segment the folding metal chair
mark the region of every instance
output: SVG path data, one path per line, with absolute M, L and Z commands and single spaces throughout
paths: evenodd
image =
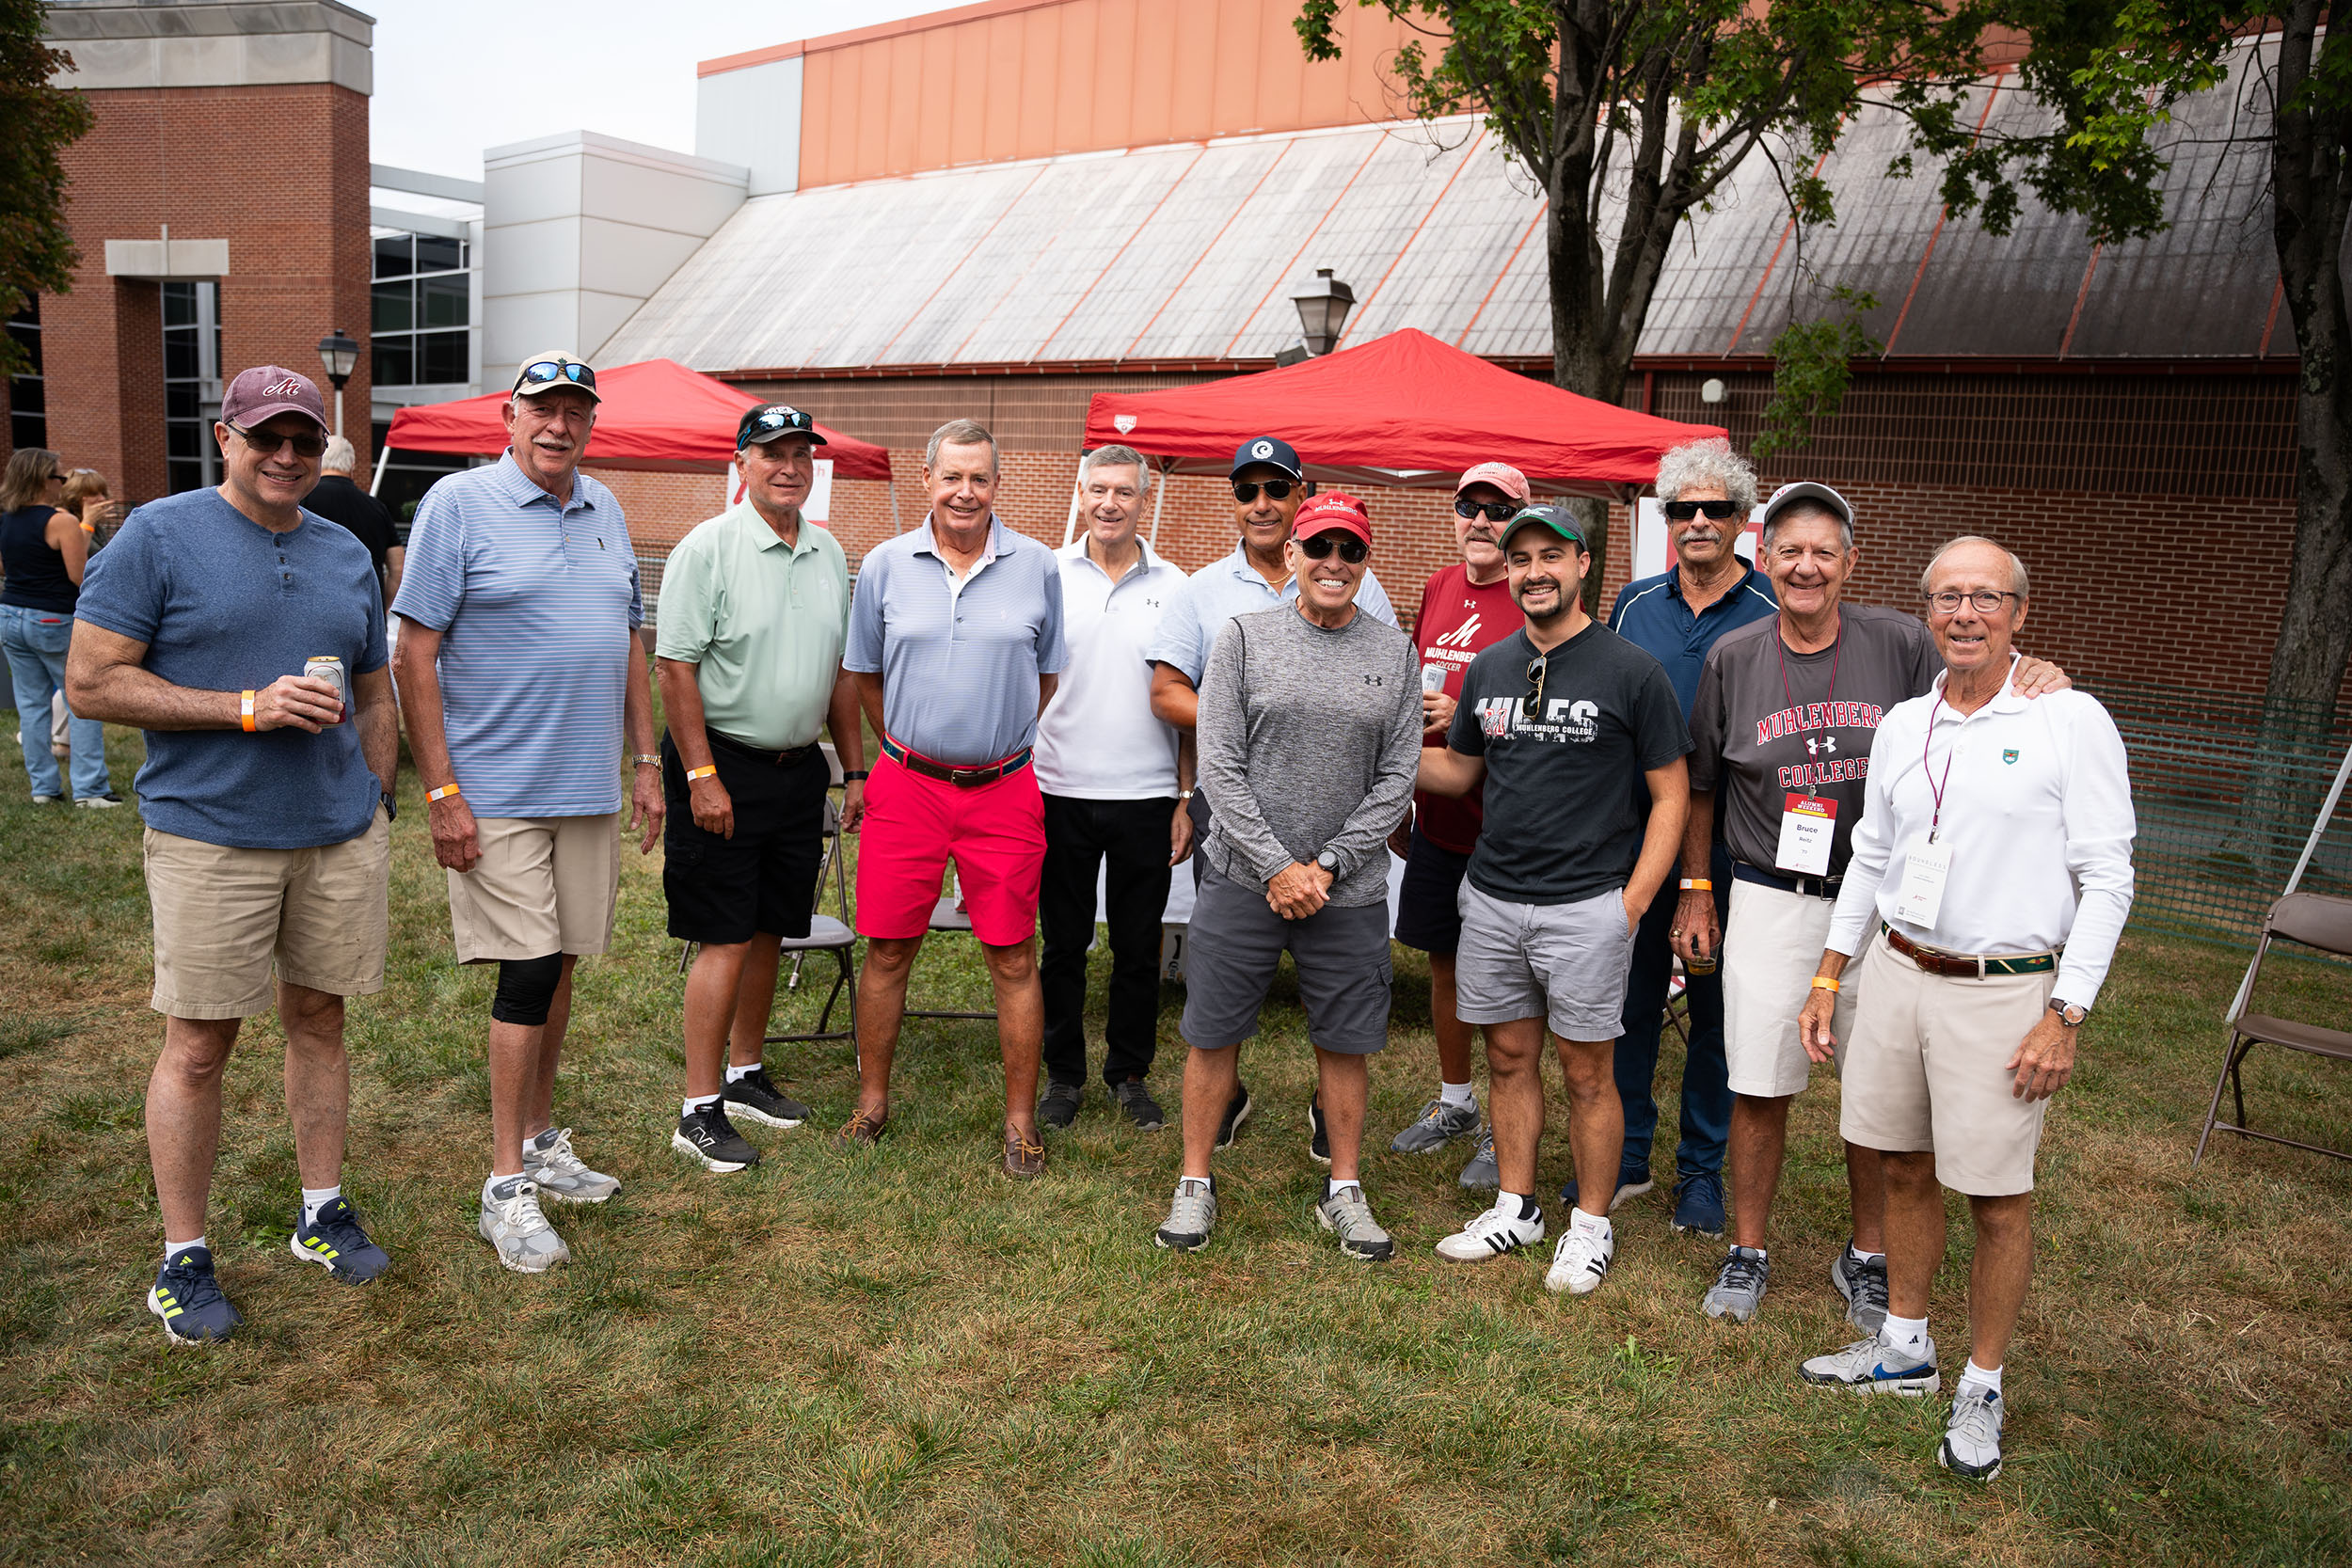
M 2260 973 L 2274 940 L 2289 941 L 2336 956 L 2352 957 L 2352 899 L 2308 893 L 2291 893 L 2278 899 L 2268 911 L 2254 959 L 2225 1021 L 2233 1031 L 2191 1167 L 2200 1163 L 2213 1132 L 2218 1130 L 2350 1161 L 2352 1153 L 2249 1129 L 2247 1125 L 2240 1069 L 2246 1056 L 2257 1043 L 2328 1058 L 2352 1062 L 2352 1032 L 2249 1010 Z M 2236 1121 L 2220 1121 L 2217 1112 L 2225 1085 L 2232 1093 Z
M 1670 981 L 1670 993 L 1663 1012 L 1662 1024 L 1677 1033 L 1687 1052 L 1690 1042 L 1688 1021 L 1690 1009 L 1686 974 L 1681 962 L 1677 958 Z

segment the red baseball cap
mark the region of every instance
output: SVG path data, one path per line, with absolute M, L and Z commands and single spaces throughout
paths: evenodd
M 1329 491 L 1315 496 L 1303 504 L 1295 515 L 1293 535 L 1294 539 L 1306 539 L 1326 531 L 1336 530 L 1356 535 L 1368 546 L 1372 544 L 1372 533 L 1367 511 L 1359 499 L 1343 492 Z
M 313 421 L 323 433 L 329 429 L 323 399 L 315 384 L 303 374 L 278 365 L 249 368 L 235 376 L 227 388 L 221 404 L 220 420 L 241 429 L 250 429 L 282 413 L 299 413 Z

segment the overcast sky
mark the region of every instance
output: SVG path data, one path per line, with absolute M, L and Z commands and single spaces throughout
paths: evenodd
M 479 180 L 483 149 L 564 131 L 582 128 L 684 151 L 692 150 L 696 64 L 704 59 L 946 8 L 956 0 L 785 0 L 723 6 L 707 0 L 560 0 L 554 5 L 515 5 L 466 0 L 353 0 L 376 17 L 371 132 L 373 162 Z

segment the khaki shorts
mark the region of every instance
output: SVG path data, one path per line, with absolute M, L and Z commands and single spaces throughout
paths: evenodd
M 1812 1065 L 1802 1045 L 1798 1020 L 1813 988 L 1836 901 L 1734 879 L 1721 958 L 1728 1086 L 1734 1094 L 1761 1098 L 1789 1097 L 1806 1088 Z M 1832 1023 L 1835 1059 L 1841 1075 L 1853 1029 L 1860 987 L 1858 966 L 1849 966 Z
M 1889 948 L 1875 923 L 1861 963 L 1863 997 L 1843 1070 L 1842 1134 L 1847 1142 L 1885 1151 L 1933 1151 L 1941 1184 L 1968 1196 L 1995 1196 L 2028 1193 L 2034 1186 L 2034 1164 L 2048 1101 L 2018 1100 L 2007 1063 L 2046 1010 L 2057 973 L 1965 978 L 1927 974 Z
M 617 903 L 620 816 L 615 813 L 586 816 L 476 819 L 480 858 L 469 872 L 447 872 L 456 958 L 462 963 L 541 958 L 559 952 L 577 956 L 600 955 L 610 947 Z
M 146 828 L 143 853 L 153 923 L 155 980 L 150 1006 L 167 1016 L 192 1020 L 243 1019 L 274 1006 L 273 964 L 278 981 L 343 997 L 382 990 L 388 941 L 389 826 L 380 808 L 365 832 L 342 844 L 299 850 L 222 847 Z

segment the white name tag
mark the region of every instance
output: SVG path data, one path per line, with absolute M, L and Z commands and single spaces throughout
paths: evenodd
M 1906 868 L 1898 897 L 1897 918 L 1921 929 L 1934 929 L 1951 864 L 1951 848 L 1947 845 L 1925 842 L 1911 848 L 1906 857 Z
M 1792 791 L 1787 795 L 1776 853 L 1776 866 L 1784 872 L 1804 877 L 1827 877 L 1835 833 L 1836 800 Z

